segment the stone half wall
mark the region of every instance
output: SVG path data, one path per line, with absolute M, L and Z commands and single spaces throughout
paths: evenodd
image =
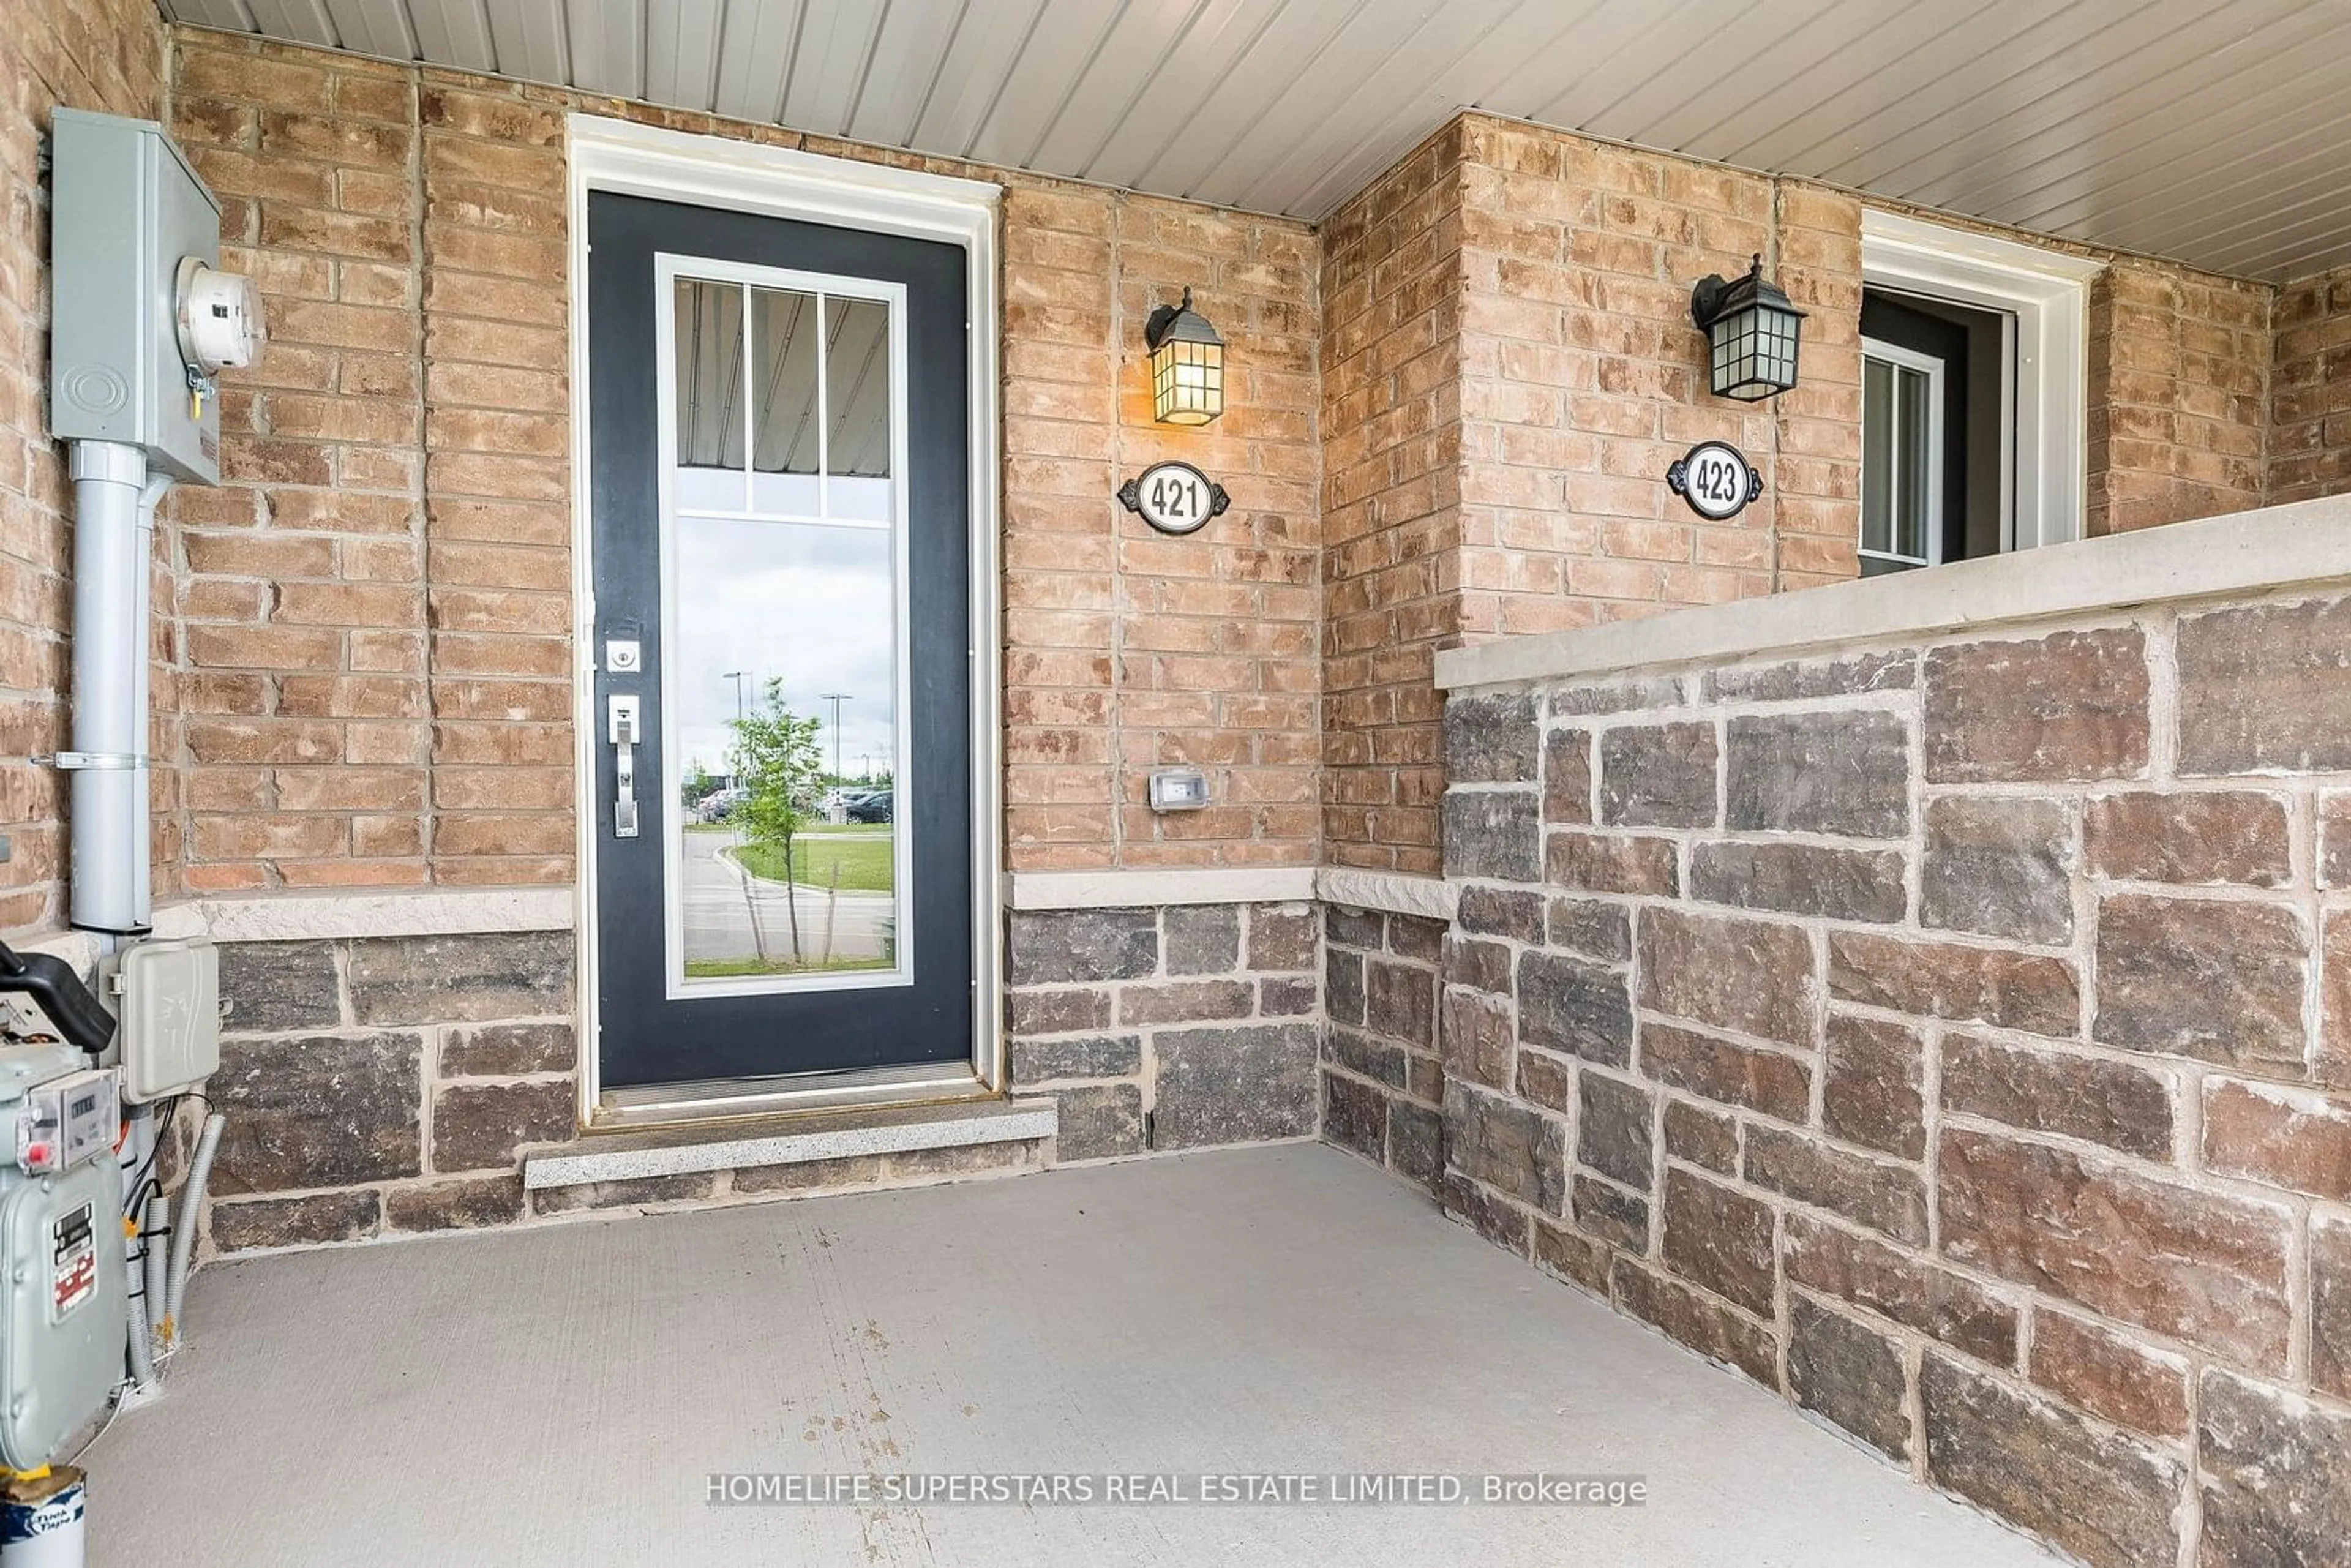
M 2351 664 L 2351 601 L 2340 586 L 2181 607 L 2076 613 L 2008 630 L 1855 644 L 1823 656 L 1456 691 L 1447 708 L 1447 865 L 1461 901 L 1443 960 L 1444 1205 L 1490 1239 L 1806 1407 L 1928 1482 L 1987 1508 L 2095 1565 L 2336 1562 L 2351 1523 L 2351 733 L 2339 673 Z M 1370 1082 L 1395 1109 L 1426 1103 L 1342 1060 L 1330 1077 L 1332 1139 L 1375 1154 Z
M 1008 935 L 1006 1002 L 1012 1092 L 1051 1092 L 1060 1105 L 1059 1159 L 1083 1159 L 1314 1135 L 1318 1128 L 1315 1067 L 1320 1032 L 1319 930 L 1313 904 L 1204 904 L 1014 912 Z
M 1304 903 L 1015 914 L 1008 938 L 1011 1092 L 1053 1095 L 1061 1114 L 1058 1138 L 637 1179 L 524 1192 L 523 1155 L 578 1138 L 575 945 L 568 930 L 224 943 L 221 983 L 230 1011 L 211 1104 L 229 1117 L 211 1187 L 209 1248 L 225 1252 L 522 1223 L 586 1209 L 708 1204 L 902 1185 L 1144 1153 L 1312 1135 L 1318 1129 L 1315 1065 L 1320 1029 L 1316 909 Z

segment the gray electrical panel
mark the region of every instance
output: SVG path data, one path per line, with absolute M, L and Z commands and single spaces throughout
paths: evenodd
M 220 205 L 157 122 L 57 108 L 53 113 L 50 432 L 56 439 L 108 441 L 144 447 L 152 467 L 189 482 L 216 484 L 219 475 L 219 415 L 208 378 L 192 371 L 180 348 L 183 261 L 192 258 L 211 268 L 219 263 Z

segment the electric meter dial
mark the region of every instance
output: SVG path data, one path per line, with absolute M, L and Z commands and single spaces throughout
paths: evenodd
M 262 300 L 249 277 L 212 267 L 197 257 L 188 256 L 180 261 L 177 277 L 177 329 L 179 348 L 184 361 L 193 372 L 209 378 L 223 370 L 246 368 L 257 360 L 267 340 Z

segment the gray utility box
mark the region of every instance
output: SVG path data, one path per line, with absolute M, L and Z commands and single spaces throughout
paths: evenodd
M 110 1148 L 60 1171 L 27 1175 L 10 1151 L 0 1156 L 0 1248 L 5 1248 L 6 1309 L 0 1320 L 0 1464 L 27 1469 L 49 1461 L 74 1433 L 99 1411 L 123 1374 L 127 1343 L 126 1263 L 120 1172 Z M 26 1093 L 45 1082 L 86 1069 L 87 1057 L 67 1045 L 0 1047 L 0 1124 L 14 1127 Z
M 141 446 L 152 467 L 187 482 L 218 483 L 220 448 L 217 399 L 195 394 L 179 344 L 180 264 L 191 256 L 212 267 L 219 265 L 220 204 L 156 122 L 59 108 L 53 112 L 50 434 L 57 440 L 96 440 Z
M 143 939 L 121 948 L 111 982 L 118 1002 L 119 1025 L 109 1063 L 120 1065 L 124 1100 L 136 1103 L 152 1102 L 195 1088 L 219 1068 L 221 1025 L 217 950 L 208 938 Z

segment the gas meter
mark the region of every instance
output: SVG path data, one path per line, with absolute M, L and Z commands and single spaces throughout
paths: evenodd
M 67 1044 L 0 1046 L 0 1125 L 13 1130 L 0 1161 L 0 1255 L 7 1302 L 0 1320 L 0 1463 L 21 1470 L 47 1463 L 72 1434 L 100 1410 L 122 1374 L 127 1315 L 120 1172 L 113 1151 L 116 1108 L 113 1071 L 88 1069 L 86 1053 Z

